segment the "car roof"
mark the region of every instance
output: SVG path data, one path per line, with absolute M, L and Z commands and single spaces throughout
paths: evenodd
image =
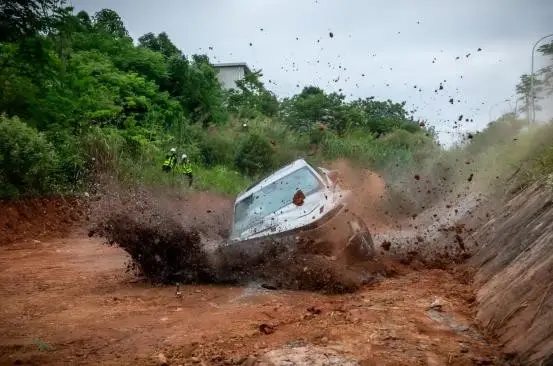
M 236 197 L 236 202 L 240 201 L 253 193 L 260 191 L 261 189 L 287 175 L 301 168 L 311 166 L 303 159 L 298 159 L 293 162 L 279 169 L 247 189 L 247 190 L 239 194 L 237 198 Z

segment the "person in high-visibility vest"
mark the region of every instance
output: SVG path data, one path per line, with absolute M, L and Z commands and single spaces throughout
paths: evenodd
M 171 148 L 168 154 L 167 154 L 163 163 L 162 170 L 165 172 L 171 172 L 175 166 L 177 162 L 176 148 Z
M 192 165 L 190 161 L 190 160 L 186 154 L 182 154 L 180 163 L 179 168 L 179 172 L 185 175 L 188 179 L 189 183 L 189 187 L 191 186 L 193 182 L 193 178 Z

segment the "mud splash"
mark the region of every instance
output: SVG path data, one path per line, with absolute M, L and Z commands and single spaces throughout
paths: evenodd
M 361 286 L 389 273 L 388 267 L 377 259 L 361 265 L 348 265 L 333 257 L 313 251 L 292 250 L 276 241 L 264 246 L 261 255 L 241 252 L 230 255 L 217 250 L 225 240 L 224 233 L 228 231 L 231 205 L 219 196 L 204 193 L 186 197 L 170 197 L 141 189 L 133 192 L 113 193 L 97 201 L 92 228 L 88 234 L 104 238 L 107 244 L 119 246 L 131 256 L 132 260 L 127 269 L 135 271 L 153 283 L 215 283 L 219 284 L 259 282 L 266 284 L 270 288 L 281 288 L 335 293 L 354 292 Z M 212 207 L 219 212 L 214 213 Z
M 217 283 L 221 284 L 259 282 L 270 288 L 315 291 L 330 293 L 343 293 L 354 292 L 363 285 L 394 272 L 384 263 L 377 259 L 366 263 L 348 266 L 333 258 L 318 254 L 291 252 L 279 247 L 277 243 L 272 247 L 268 247 L 254 262 L 246 260 L 247 253 L 233 258 L 223 257 L 220 252 L 207 250 L 202 239 L 202 234 L 197 230 L 185 228 L 170 218 L 156 215 L 147 220 L 141 220 L 124 213 L 113 213 L 88 234 L 104 237 L 108 245 L 117 245 L 128 253 L 132 259 L 127 270 L 135 270 L 148 280 L 155 283 L 169 284 L 177 282 L 184 283 Z
M 209 263 L 207 254 L 202 247 L 200 233 L 195 230 L 186 230 L 177 222 L 171 218 L 157 215 L 151 217 L 147 221 L 138 219 L 123 213 L 114 213 L 90 232 L 88 236 L 97 235 L 104 237 L 109 245 L 117 245 L 127 252 L 131 256 L 132 261 L 127 268 L 143 275 L 152 282 L 167 283 L 178 282 L 191 283 L 214 282 L 213 270 Z
M 396 213 L 392 215 L 388 207 L 388 201 L 390 198 L 386 183 L 381 175 L 364 168 L 352 165 L 348 160 L 341 159 L 330 162 L 330 168 L 339 171 L 339 183 L 343 188 L 352 191 L 351 197 L 348 201 L 348 205 L 353 212 L 363 218 L 371 232 L 382 232 L 391 230 L 397 224 L 398 216 Z

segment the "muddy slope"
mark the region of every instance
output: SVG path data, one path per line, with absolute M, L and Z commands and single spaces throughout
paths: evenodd
M 474 233 L 474 239 L 483 245 L 470 261 L 473 266 L 480 267 L 474 281 L 479 290 L 477 296 L 478 305 L 477 320 L 489 331 L 495 333 L 503 344 L 506 353 L 518 358 L 525 364 L 546 365 L 553 365 L 553 207 L 552 194 L 538 185 L 533 185 L 509 200 L 498 213 Z
M 4 200 L 0 200 L 0 246 L 9 245 L 19 241 L 28 240 L 41 240 L 56 237 L 62 237 L 68 234 L 81 220 L 84 216 L 86 211 L 86 203 L 76 198 L 66 197 L 43 197 L 41 198 L 28 198 L 15 201 Z

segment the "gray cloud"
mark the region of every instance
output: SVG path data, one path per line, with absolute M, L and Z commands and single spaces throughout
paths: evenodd
M 553 17 L 553 0 L 477 0 L 454 1 L 432 0 L 343 1 L 331 0 L 304 1 L 278 0 L 160 1 L 132 0 L 72 0 L 75 10 L 84 9 L 91 13 L 103 8 L 115 9 L 124 20 L 128 30 L 135 39 L 147 32 L 167 32 L 175 44 L 187 54 L 206 53 L 216 62 L 246 62 L 255 68 L 262 69 L 267 86 L 281 97 L 293 95 L 307 84 L 316 84 L 331 92 L 341 90 L 350 98 L 374 96 L 380 99 L 404 100 L 418 109 L 416 116 L 425 119 L 439 130 L 442 141 L 451 142 L 456 132 L 452 122 L 459 115 L 474 119 L 474 123 L 462 123 L 460 130 L 465 131 L 483 127 L 488 123 L 490 107 L 514 95 L 514 87 L 521 74 L 530 72 L 531 45 L 540 37 L 553 31 L 550 21 Z M 515 106 L 506 102 L 492 108 L 493 118 Z M 547 60 L 537 58 L 537 66 L 543 66 Z M 549 107 L 537 117 L 553 112 Z M 444 89 L 434 93 L 442 81 Z M 456 101 L 452 106 L 448 101 L 451 97 Z

